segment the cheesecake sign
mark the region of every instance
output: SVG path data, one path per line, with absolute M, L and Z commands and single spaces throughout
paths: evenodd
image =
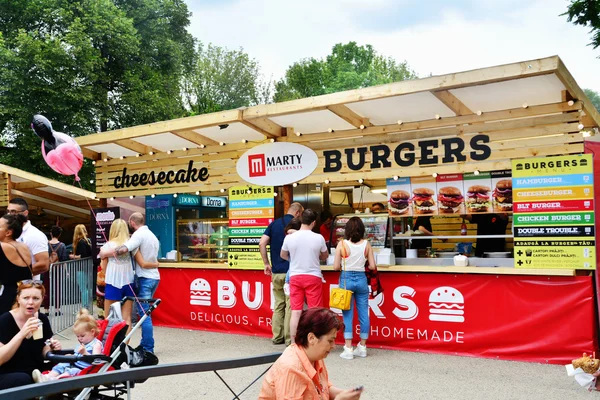
M 284 142 L 276 142 L 257 146 L 247 151 L 238 159 L 236 168 L 239 176 L 245 181 L 255 185 L 270 186 L 277 186 L 289 184 L 299 181 L 307 177 L 316 169 L 318 162 L 317 154 L 311 149 L 300 144 Z

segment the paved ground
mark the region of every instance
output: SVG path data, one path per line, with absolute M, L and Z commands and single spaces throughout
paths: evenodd
M 342 349 L 339 345 L 326 360 L 332 382 L 337 386 L 346 387 L 365 386 L 365 391 L 361 399 L 381 400 L 410 399 L 487 399 L 542 399 L 546 400 L 581 399 L 600 399 L 600 392 L 589 393 L 566 375 L 564 366 L 514 362 L 430 354 L 373 349 L 369 349 L 369 356 L 364 359 L 344 360 L 339 357 Z M 207 361 L 249 356 L 283 350 L 284 346 L 273 346 L 269 340 L 264 338 L 167 328 L 156 328 L 157 354 L 161 363 L 171 363 L 193 361 Z M 133 392 L 133 399 L 206 399 L 217 400 L 234 398 L 213 372 L 155 378 L 137 386 Z M 257 366 L 237 370 L 223 371 L 222 376 L 239 392 L 267 367 Z M 244 394 L 240 399 L 257 399 L 260 387 L 258 382 Z M 73 335 L 65 331 L 70 340 L 63 340 L 63 345 L 75 344 Z M 135 337 L 131 344 L 138 345 L 139 339 Z

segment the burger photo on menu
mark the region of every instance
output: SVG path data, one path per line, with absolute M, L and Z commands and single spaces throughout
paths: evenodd
M 404 190 L 394 190 L 391 194 L 389 200 L 389 209 L 390 213 L 396 215 L 405 214 L 409 210 L 410 198 L 410 193 Z
M 498 211 L 512 211 L 513 207 L 512 180 L 510 179 L 502 179 L 497 182 L 493 194 L 493 200 L 494 208 Z
M 441 187 L 438 191 L 438 206 L 440 213 L 456 214 L 460 213 L 460 209 L 464 199 L 460 189 L 452 186 L 447 186 L 445 187 Z
M 435 205 L 435 200 L 433 199 L 434 191 L 428 188 L 423 187 L 421 188 L 417 188 L 413 190 L 413 201 L 414 209 L 416 214 L 433 214 L 436 208 Z
M 467 198 L 466 203 L 467 211 L 471 213 L 488 212 L 490 211 L 491 202 L 490 201 L 490 187 L 483 185 L 473 185 L 468 188 L 467 194 Z

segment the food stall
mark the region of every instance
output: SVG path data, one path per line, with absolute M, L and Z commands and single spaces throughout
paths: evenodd
M 268 104 L 128 128 L 77 138 L 85 156 L 96 160 L 97 194 L 100 198 L 178 196 L 184 194 L 228 197 L 228 253 L 223 261 L 200 262 L 194 256 L 161 263 L 161 281 L 156 295 L 164 300 L 155 317 L 156 325 L 269 336 L 272 299 L 269 278 L 263 273 L 257 246 L 262 230 L 280 215 L 302 185 L 316 185 L 326 210 L 333 205 L 332 194 L 342 188 L 383 191 L 382 201 L 388 204 L 389 215 L 355 214 L 386 221 L 371 232 L 381 245 L 378 261 L 385 292 L 369 302 L 371 313 L 370 346 L 405 350 L 563 364 L 581 352 L 597 350 L 597 328 L 595 236 L 587 230 L 595 224 L 593 174 L 589 168 L 594 154 L 584 156 L 586 143 L 596 138 L 600 116 L 557 56 L 273 104 Z M 509 258 L 469 257 L 469 266 L 454 266 L 454 258 L 426 257 L 406 259 L 406 242 L 418 240 L 408 228 L 419 214 L 430 216 L 434 227 L 433 246 L 438 252 L 459 250 L 458 243 L 471 243 L 476 250 L 479 245 L 476 225 L 462 219 L 477 214 L 506 214 L 507 226 L 498 238 L 504 240 Z M 549 223 L 535 227 L 540 218 L 570 218 L 573 213 L 591 218 L 566 230 Z M 324 298 L 328 299 L 330 287 L 337 284 L 338 274 L 324 265 Z M 191 230 L 184 226 L 173 230 L 179 243 Z M 351 204 L 361 214 L 369 205 L 355 197 Z M 555 256 L 567 262 L 556 263 L 546 250 L 568 248 Z M 579 185 L 581 190 L 556 188 L 557 178 L 565 185 Z M 527 182 L 537 176 L 546 177 L 548 185 Z M 540 213 L 534 207 L 553 207 L 551 215 Z M 185 245 L 208 251 L 207 242 Z M 513 203 L 509 202 L 508 181 L 512 184 Z M 551 200 L 556 193 L 565 194 L 558 202 Z M 588 164 L 585 170 L 578 170 L 584 158 Z

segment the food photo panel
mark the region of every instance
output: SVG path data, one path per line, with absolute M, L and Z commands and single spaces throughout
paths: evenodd
M 420 215 L 438 215 L 437 190 L 436 178 L 429 176 L 424 177 L 411 177 L 411 183 L 412 201 L 413 215 L 419 216 Z
M 441 174 L 436 177 L 437 189 L 437 206 L 439 215 L 450 214 L 465 214 L 464 202 L 465 200 L 464 193 L 463 174 Z
M 512 174 L 512 170 L 501 170 L 499 171 L 491 171 L 492 203 L 494 213 L 495 212 L 501 213 L 506 212 L 513 212 Z
M 391 216 L 413 216 L 411 199 L 412 195 L 411 192 L 411 178 L 399 178 L 396 180 L 391 178 L 386 180 L 388 199 L 388 211 Z
M 478 174 L 474 173 L 466 173 L 463 175 L 464 183 L 464 187 L 466 192 L 465 199 L 465 209 L 467 214 L 489 213 L 493 212 L 492 201 L 492 182 L 490 172 L 479 172 Z

